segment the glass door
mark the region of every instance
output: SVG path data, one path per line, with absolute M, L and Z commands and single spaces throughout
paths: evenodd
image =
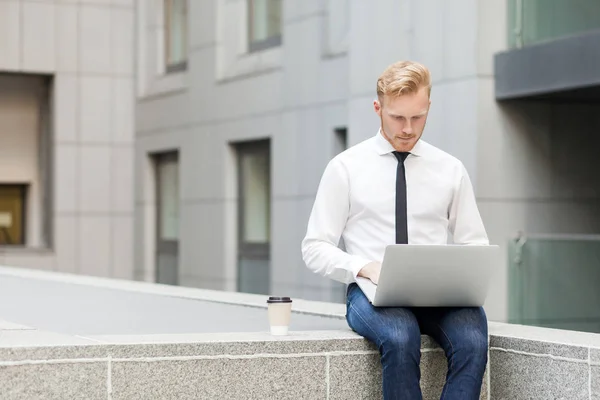
M 238 226 L 239 237 L 238 244 L 238 291 L 250 293 L 268 294 L 270 285 L 270 222 L 271 203 L 270 170 L 270 140 L 265 140 L 237 145 L 238 171 L 238 189 L 239 193 L 238 208 L 239 217 Z
M 156 167 L 157 209 L 157 241 L 156 248 L 157 252 L 156 259 L 157 263 L 156 270 L 156 282 L 164 284 L 177 285 L 179 281 L 178 272 L 178 267 L 179 259 L 178 255 L 179 241 L 179 209 L 180 205 L 179 196 L 179 158 L 177 152 L 172 152 L 160 154 L 155 156 Z

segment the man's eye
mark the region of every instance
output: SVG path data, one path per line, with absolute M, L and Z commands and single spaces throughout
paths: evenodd
M 417 120 L 421 118 L 421 116 L 416 116 L 411 118 L 414 120 Z

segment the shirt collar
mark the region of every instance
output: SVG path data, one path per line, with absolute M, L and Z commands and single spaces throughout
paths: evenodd
M 378 153 L 380 155 L 388 154 L 394 152 L 395 150 L 391 144 L 386 140 L 381 131 L 381 129 L 379 129 L 375 137 L 375 146 Z M 422 139 L 419 139 L 413 148 L 410 152 L 410 154 L 419 157 L 423 156 L 424 148 Z

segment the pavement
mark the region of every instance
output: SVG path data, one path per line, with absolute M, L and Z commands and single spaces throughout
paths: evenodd
M 260 332 L 269 330 L 266 308 L 214 302 L 191 298 L 177 297 L 160 294 L 142 293 L 117 289 L 26 277 L 22 277 L 0 274 L 0 320 L 41 330 L 77 336 L 180 334 L 235 332 Z M 349 330 L 346 320 L 324 316 L 293 313 L 289 330 L 300 331 Z

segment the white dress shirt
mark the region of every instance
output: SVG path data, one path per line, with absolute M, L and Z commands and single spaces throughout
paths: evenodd
M 306 235 L 302 243 L 302 252 L 304 261 L 310 270 L 320 275 L 346 283 L 354 281 L 359 271 L 367 264 L 373 261 L 382 262 L 386 246 L 395 243 L 395 209 L 397 160 L 392 153 L 394 149 L 379 131 L 377 135 L 350 148 L 331 160 L 324 171 L 309 220 Z M 419 139 L 405 162 L 407 193 L 407 220 L 409 244 L 448 244 L 450 232 L 455 244 L 490 244 L 477 207 L 473 189 L 467 171 L 458 159 Z M 339 248 L 340 238 L 344 241 L 346 252 Z

